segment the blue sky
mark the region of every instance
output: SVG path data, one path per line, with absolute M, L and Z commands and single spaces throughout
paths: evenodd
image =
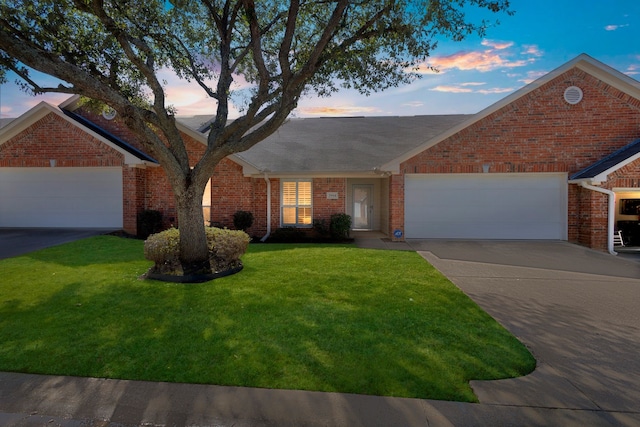
M 329 98 L 304 98 L 294 114 L 297 117 L 336 116 L 360 116 L 476 113 L 539 77 L 581 54 L 585 53 L 635 79 L 640 79 L 640 0 L 592 0 L 584 2 L 576 0 L 512 0 L 512 9 L 516 12 L 514 16 L 499 15 L 500 25 L 490 28 L 484 38 L 472 37 L 462 42 L 440 41 L 428 62 L 440 70 L 437 74 L 425 70 L 423 78 L 410 85 L 392 89 L 366 97 L 353 91 L 342 91 Z M 168 100 L 177 107 L 179 115 L 212 114 L 215 110 L 215 104 L 204 96 L 198 88 L 174 79 L 167 73 L 164 77 L 169 81 Z M 42 100 L 57 104 L 69 95 L 30 96 L 20 91 L 15 82 L 11 81 L 0 88 L 0 117 L 17 117 Z

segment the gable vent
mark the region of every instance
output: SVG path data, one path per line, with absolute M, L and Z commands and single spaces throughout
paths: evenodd
M 582 99 L 583 97 L 583 93 L 581 89 L 579 87 L 575 86 L 569 86 L 564 92 L 564 100 L 568 103 L 572 105 L 578 104 Z

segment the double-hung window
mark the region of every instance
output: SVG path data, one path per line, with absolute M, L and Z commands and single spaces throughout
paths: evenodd
M 295 226 L 300 227 L 311 226 L 312 222 L 312 181 L 299 179 L 297 180 L 281 180 L 281 222 L 283 226 Z

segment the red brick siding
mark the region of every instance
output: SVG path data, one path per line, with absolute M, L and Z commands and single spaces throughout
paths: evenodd
M 338 213 L 344 213 L 346 205 L 346 178 L 315 178 L 313 181 L 313 220 L 324 220 L 329 222 L 331 215 Z M 327 199 L 327 192 L 333 192 L 338 193 L 338 199 Z
M 608 181 L 602 185 L 603 187 L 608 189 L 619 188 L 636 188 L 640 191 L 640 160 L 637 160 L 619 169 L 610 175 Z
M 50 167 L 50 159 L 56 160 L 56 167 L 98 167 L 121 166 L 124 161 L 124 156 L 99 140 L 93 137 L 54 113 L 50 113 L 27 128 L 0 146 L 0 167 Z
M 394 230 L 401 230 L 404 236 L 404 175 L 392 175 L 389 180 L 389 209 L 390 213 L 389 216 L 389 229 L 386 234 L 394 239 L 399 240 L 394 237 Z
M 408 173 L 481 173 L 483 164 L 491 164 L 490 173 L 533 172 L 561 172 L 574 173 L 597 161 L 640 136 L 640 100 L 634 99 L 579 69 L 574 68 L 431 148 L 402 163 L 400 167 L 401 175 L 394 177 L 391 187 L 392 201 L 390 229 L 402 229 L 404 218 L 403 212 L 404 194 L 399 181 Z M 580 203 L 582 216 L 586 209 L 601 209 L 597 203 L 587 205 L 570 198 L 576 196 L 575 191 L 569 191 L 569 240 L 576 241 L 582 239 L 583 229 L 576 230 L 578 214 L 575 210 Z M 578 105 L 570 105 L 563 100 L 564 89 L 573 85 L 580 87 L 585 95 Z M 591 223 L 592 232 L 597 236 L 595 225 Z M 593 213 L 592 218 L 598 218 L 600 213 Z M 593 238 L 592 244 L 599 242 L 598 238 Z
M 123 171 L 123 230 L 132 234 L 137 234 L 137 213 L 145 209 L 145 199 L 146 173 L 145 169 L 134 167 L 130 167 L 124 166 Z
M 606 250 L 608 246 L 608 195 L 580 187 L 578 187 L 577 201 L 578 205 L 578 213 L 577 238 L 575 242 L 589 247 L 601 250 Z
M 254 197 L 257 186 L 260 191 L 265 191 L 266 183 L 260 184 L 251 178 L 243 176 L 243 171 L 241 166 L 228 159 L 223 159 L 216 167 L 211 183 L 211 222 L 233 229 L 233 215 L 237 210 L 251 211 L 254 215 L 254 226 L 247 231 L 251 234 L 261 232 L 266 229 L 266 225 L 263 221 L 266 214 L 262 214 L 263 209 L 262 202 L 259 202 L 257 207 Z M 263 195 L 262 200 L 267 201 Z M 261 217 L 255 218 L 258 214 Z

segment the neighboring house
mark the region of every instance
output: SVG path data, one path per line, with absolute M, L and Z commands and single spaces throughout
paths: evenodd
M 291 119 L 274 134 L 246 152 L 230 156 L 217 167 L 203 201 L 206 217 L 213 224 L 231 227 L 234 211 L 250 210 L 256 218 L 250 234 L 263 237 L 279 227 L 311 227 L 313 219 L 327 219 L 334 213 L 345 212 L 352 216 L 354 229 L 382 231 L 392 238 L 503 239 L 543 239 L 566 240 L 602 250 L 612 250 L 614 228 L 620 227 L 628 240 L 638 238 L 640 195 L 640 83 L 588 56 L 583 54 L 475 115 L 393 117 Z M 56 107 L 42 103 L 0 129 L 0 227 L 86 227 L 119 228 L 136 233 L 136 214 L 145 209 L 161 210 L 167 224 L 175 223 L 176 213 L 172 193 L 162 170 L 116 118 L 94 114 L 78 106 L 77 96 Z M 203 151 L 210 117 L 181 118 L 179 126 L 194 159 Z

